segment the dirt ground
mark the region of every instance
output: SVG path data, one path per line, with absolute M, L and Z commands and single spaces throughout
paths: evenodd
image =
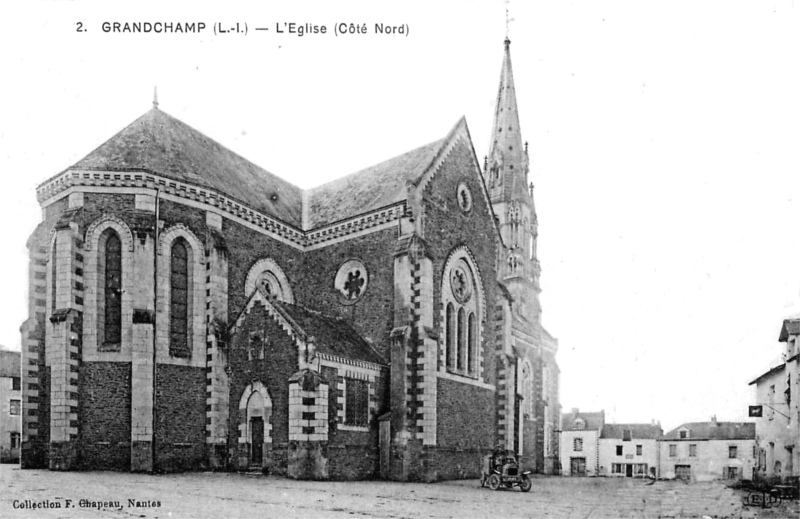
M 111 518 L 250 518 L 342 518 L 346 517 L 405 518 L 456 518 L 475 517 L 510 518 L 525 517 L 548 518 L 750 518 L 799 516 L 790 508 L 766 511 L 744 507 L 740 496 L 720 483 L 685 484 L 678 482 L 658 482 L 648 486 L 644 481 L 627 479 L 536 477 L 530 494 L 517 491 L 493 491 L 480 487 L 477 480 L 454 481 L 431 484 L 372 481 L 364 482 L 311 482 L 264 476 L 250 476 L 227 473 L 193 473 L 155 476 L 112 472 L 53 472 L 42 470 L 21 470 L 12 465 L 0 465 L 0 474 L 3 490 L 0 506 L 0 518 L 106 517 Z

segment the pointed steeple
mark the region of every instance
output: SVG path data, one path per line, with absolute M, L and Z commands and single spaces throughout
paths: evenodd
M 496 102 L 493 127 L 489 149 L 487 178 L 491 187 L 493 201 L 519 199 L 528 192 L 527 185 L 528 162 L 527 150 L 523 147 L 510 53 L 510 41 L 507 36 L 504 42 L 505 50 Z M 503 189 L 495 189 L 502 185 Z
M 154 109 L 158 109 L 159 105 L 157 93 L 157 87 L 158 86 L 154 87 L 153 106 Z
M 527 143 L 522 140 L 510 52 L 510 41 L 507 36 L 504 42 L 504 55 L 496 101 L 492 132 L 485 175 L 494 209 L 499 221 L 505 247 L 500 256 L 500 275 L 518 302 L 518 309 L 533 322 L 538 322 L 540 311 L 538 301 L 538 281 L 540 270 L 536 255 L 537 227 L 537 218 L 533 200 L 533 187 L 528 178 L 529 163 Z

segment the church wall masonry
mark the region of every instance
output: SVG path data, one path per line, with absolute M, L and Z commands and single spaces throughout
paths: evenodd
M 442 282 L 446 262 L 455 248 L 466 247 L 475 263 L 479 272 L 485 302 L 481 317 L 483 365 L 478 366 L 479 381 L 488 386 L 479 387 L 467 385 L 472 379 L 466 379 L 464 383 L 448 380 L 439 380 L 437 412 L 439 445 L 475 451 L 492 448 L 495 444 L 494 431 L 495 346 L 492 325 L 497 297 L 495 259 L 497 254 L 493 216 L 487 202 L 471 149 L 465 141 L 461 141 L 455 147 L 439 171 L 425 188 L 424 208 L 425 240 L 432 258 L 433 286 L 433 320 L 439 337 L 437 371 L 445 371 L 444 359 L 445 339 Z M 472 207 L 466 213 L 460 210 L 457 196 L 458 186 L 465 183 L 472 194 Z M 467 417 L 475 423 L 468 427 L 455 426 L 462 421 L 464 407 L 479 411 Z M 467 473 L 475 475 L 478 466 L 470 466 Z
M 29 317 L 21 327 L 22 341 L 21 363 L 22 367 L 23 422 L 22 427 L 22 444 L 21 463 L 23 468 L 43 468 L 48 466 L 50 434 L 50 372 L 45 363 L 46 345 L 47 292 L 49 287 L 47 280 L 49 244 L 50 232 L 67 207 L 67 200 L 63 199 L 43 209 L 43 221 L 32 234 L 27 243 L 30 258 L 29 271 Z
M 303 287 L 298 292 L 299 302 L 313 308 L 325 309 L 326 313 L 341 318 L 350 324 L 386 358 L 388 354 L 389 335 L 392 329 L 394 305 L 393 279 L 393 255 L 398 236 L 395 227 L 348 240 L 306 253 L 304 260 L 305 272 Z M 348 301 L 334 285 L 334 278 L 341 265 L 349 259 L 357 259 L 365 264 L 368 278 L 366 288 L 362 296 L 354 301 Z
M 387 378 L 384 374 L 375 381 L 373 401 L 374 411 L 370 413 L 369 428 L 365 431 L 344 430 L 338 426 L 342 419 L 332 412 L 329 417 L 328 466 L 331 479 L 345 480 L 360 479 L 366 477 L 374 477 L 378 475 L 378 417 L 387 407 L 386 398 L 388 394 Z M 343 407 L 340 401 L 344 396 L 338 386 L 344 385 L 344 380 L 339 374 L 337 369 L 325 366 L 321 371 L 330 384 L 331 390 L 329 394 L 329 409 L 339 410 Z
M 227 248 L 228 273 L 228 294 L 229 306 L 228 315 L 234 317 L 241 311 L 250 295 L 245 292 L 245 282 L 250 269 L 261 258 L 272 258 L 284 272 L 287 277 L 296 297 L 300 297 L 303 292 L 305 273 L 303 255 L 301 251 L 229 219 L 223 217 L 221 234 Z
M 80 423 L 79 427 L 81 448 L 80 467 L 105 470 L 130 470 L 131 418 L 131 367 L 130 363 L 108 362 L 88 362 L 81 365 L 79 390 L 81 395 L 79 409 Z
M 204 400 L 206 389 L 206 370 L 202 368 L 160 364 L 157 369 L 156 402 L 156 470 L 166 472 L 203 469 L 207 467 L 205 441 L 206 406 Z
M 242 325 L 238 328 L 228 354 L 228 363 L 231 372 L 230 383 L 230 422 L 228 428 L 228 447 L 233 454 L 229 461 L 234 464 L 234 468 L 245 469 L 253 465 L 275 474 L 286 475 L 289 437 L 289 391 L 288 380 L 299 368 L 296 348 L 291 338 L 267 313 L 262 305 L 256 303 L 245 317 Z M 240 409 L 240 399 L 247 386 L 260 381 L 268 393 L 272 408 L 271 416 L 262 418 L 266 427 L 268 423 L 271 428 L 264 427 L 264 438 L 266 447 L 263 451 L 261 461 L 253 459 L 251 434 L 241 428 L 247 425 L 247 412 Z

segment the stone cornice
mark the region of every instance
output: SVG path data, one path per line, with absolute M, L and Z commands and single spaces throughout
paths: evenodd
M 378 372 L 389 368 L 384 366 L 365 361 L 350 359 L 329 354 L 317 351 L 316 356 L 321 360 L 337 364 L 354 366 Z
M 69 169 L 37 187 L 37 199 L 42 206 L 48 205 L 52 200 L 71 188 L 79 189 L 83 187 L 115 189 L 158 189 L 163 193 L 194 202 L 216 212 L 221 212 L 232 221 L 243 220 L 250 226 L 303 250 L 324 246 L 328 243 L 343 240 L 354 234 L 375 231 L 385 228 L 392 222 L 400 219 L 406 212 L 406 203 L 403 201 L 321 227 L 304 230 L 253 209 L 242 203 L 215 190 L 171 179 L 143 169 L 95 170 L 83 170 Z

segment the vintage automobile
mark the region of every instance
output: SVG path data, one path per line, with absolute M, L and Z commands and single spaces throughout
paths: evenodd
M 518 486 L 522 492 L 526 492 L 530 491 L 532 485 L 529 475 L 532 471 L 521 471 L 516 457 L 512 451 L 502 450 L 496 450 L 482 458 L 482 466 L 481 487 L 487 486 L 493 490 L 497 490 L 502 487 L 507 488 L 511 488 Z

